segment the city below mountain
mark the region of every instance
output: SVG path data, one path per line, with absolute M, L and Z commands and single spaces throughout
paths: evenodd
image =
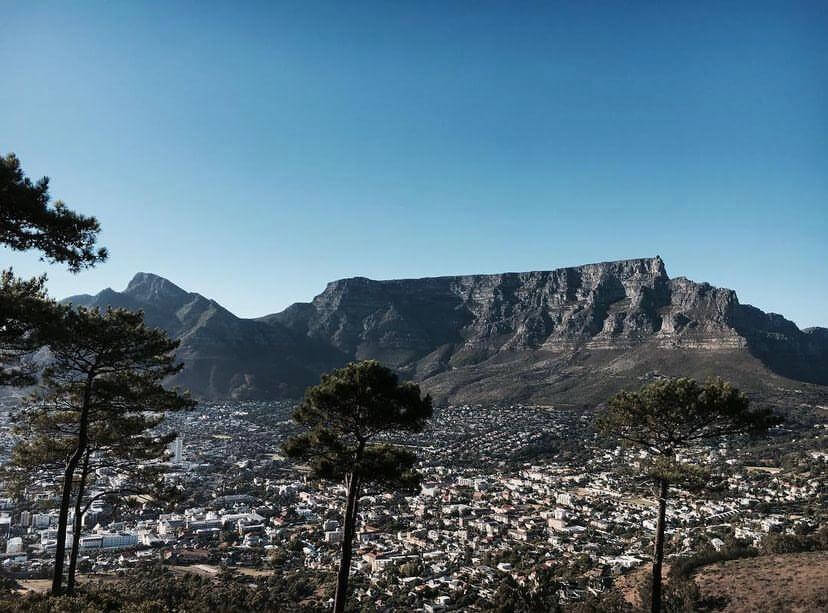
M 593 264 L 550 271 L 379 281 L 358 277 L 334 281 L 309 303 L 296 303 L 281 312 L 257 319 L 240 319 L 214 301 L 182 289 L 162 277 L 138 272 L 123 292 L 107 289 L 94 296 L 78 295 L 65 300 L 79 306 L 142 309 L 149 325 L 160 327 L 182 342 L 178 355 L 186 367 L 171 384 L 184 386 L 201 399 L 262 399 L 295 398 L 323 372 L 355 359 L 376 359 L 422 385 L 440 403 L 515 403 L 586 405 L 600 402 L 619 389 L 636 387 L 657 376 L 723 377 L 733 381 L 757 398 L 795 402 L 795 394 L 828 398 L 828 329 L 800 329 L 786 318 L 739 303 L 735 291 L 668 275 L 660 257 Z

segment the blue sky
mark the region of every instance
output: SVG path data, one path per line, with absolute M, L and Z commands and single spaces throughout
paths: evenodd
M 329 280 L 349 276 L 384 278 L 531 270 L 661 254 L 669 273 L 736 289 L 742 301 L 786 315 L 801 326 L 828 325 L 828 6 L 823 2 L 570 3 L 410 2 L 380 3 L 32 2 L 5 3 L 0 19 L 0 152 L 16 151 L 30 176 L 50 175 L 53 195 L 100 219 L 110 262 L 74 277 L 27 254 L 0 253 L 21 274 L 49 273 L 51 292 L 57 296 L 124 287 L 135 271 L 154 272 L 217 300 L 241 316 L 260 316 L 316 295 Z

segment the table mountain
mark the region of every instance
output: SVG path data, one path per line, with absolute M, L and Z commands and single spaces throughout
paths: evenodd
M 590 404 L 623 387 L 636 387 L 649 378 L 661 375 L 711 376 L 718 373 L 752 390 L 793 390 L 803 386 L 822 392 L 828 384 L 828 330 L 821 328 L 801 330 L 781 316 L 740 304 L 735 292 L 682 278 L 670 279 L 660 257 L 593 264 L 550 271 L 379 281 L 358 277 L 334 281 L 309 303 L 297 303 L 280 312 L 255 320 L 239 319 L 211 300 L 185 291 L 157 276 L 139 273 L 123 293 L 106 290 L 95 296 L 78 296 L 67 299 L 75 304 L 143 308 L 150 324 L 160 326 L 182 341 L 180 355 L 187 367 L 178 380 L 202 397 L 293 397 L 325 370 L 353 359 L 375 358 L 398 370 L 402 375 L 422 383 L 440 402 L 521 402 Z

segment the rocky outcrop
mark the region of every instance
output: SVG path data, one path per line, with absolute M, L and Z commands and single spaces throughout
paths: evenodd
M 733 290 L 716 288 L 706 283 L 696 283 L 680 276 L 670 281 L 670 300 L 663 310 L 662 326 L 658 333 L 659 344 L 664 347 L 679 346 L 690 348 L 705 349 L 742 348 L 746 346 L 746 339 L 739 334 L 734 325 L 739 307 L 737 296 Z
M 660 257 L 593 264 L 550 271 L 379 281 L 358 277 L 335 281 L 309 303 L 297 303 L 281 312 L 256 320 L 240 320 L 211 300 L 185 291 L 156 275 L 137 274 L 123 293 L 106 290 L 97 295 L 71 298 L 74 303 L 144 308 L 148 321 L 182 340 L 181 357 L 188 366 L 180 380 L 202 396 L 293 396 L 325 370 L 353 359 L 376 358 L 439 394 L 441 400 L 458 401 L 505 398 L 555 401 L 563 390 L 601 389 L 593 379 L 608 376 L 623 379 L 622 373 L 638 373 L 643 364 L 673 364 L 674 374 L 700 375 L 712 364 L 768 369 L 791 379 L 828 384 L 828 335 L 824 329 L 799 330 L 792 322 L 739 302 L 735 292 L 682 278 L 670 279 Z

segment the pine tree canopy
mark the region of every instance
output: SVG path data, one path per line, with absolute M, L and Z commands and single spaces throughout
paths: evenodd
M 106 310 L 79 308 L 65 310 L 62 319 L 52 332 L 49 347 L 53 361 L 46 370 L 46 379 L 52 386 L 63 385 L 68 391 L 73 385 L 93 382 L 100 407 L 111 406 L 123 410 L 140 406 L 147 410 L 170 409 L 166 403 L 177 403 L 175 391 L 166 390 L 160 385 L 163 379 L 180 371 L 183 366 L 175 361 L 174 353 L 180 341 L 170 339 L 163 330 L 150 328 L 145 325 L 142 313 L 110 308 Z
M 394 484 L 406 488 L 415 486 L 417 478 L 413 469 L 416 459 L 412 453 L 389 444 L 370 444 L 377 435 L 399 431 L 420 432 L 433 412 L 430 396 L 421 396 L 419 387 L 411 382 L 401 383 L 393 372 L 375 361 L 353 362 L 324 376 L 319 384 L 308 389 L 304 399 L 294 413 L 294 419 L 309 430 L 290 439 L 285 445 L 285 451 L 291 457 L 308 462 L 316 478 L 339 480 L 349 473 L 358 472 L 363 480 L 386 484 Z
M 599 418 L 597 424 L 600 432 L 664 456 L 671 456 L 677 451 L 692 445 L 726 436 L 762 436 L 771 427 L 780 423 L 781 419 L 768 408 L 751 409 L 748 397 L 729 383 L 715 378 L 702 385 L 693 379 L 678 378 L 657 381 L 646 385 L 636 392 L 621 391 L 609 400 L 607 409 Z
M 172 355 L 179 341 L 170 340 L 163 331 L 145 327 L 142 314 L 119 309 L 66 309 L 62 310 L 50 346 L 51 362 L 45 370 L 38 394 L 30 399 L 16 419 L 15 431 L 24 438 L 13 449 L 10 469 L 29 470 L 37 466 L 64 465 L 79 445 L 94 456 L 95 467 L 108 466 L 126 472 L 134 472 L 140 463 L 161 458 L 175 434 L 158 435 L 153 432 L 163 419 L 163 412 L 189 409 L 195 402 L 175 390 L 167 390 L 162 386 L 163 380 L 181 369 Z
M 16 251 L 36 249 L 41 252 L 43 258 L 52 263 L 65 263 L 73 273 L 92 266 L 107 259 L 106 248 L 96 248 L 96 242 L 100 227 L 96 218 L 82 215 L 71 210 L 60 200 L 50 205 L 49 180 L 46 176 L 35 183 L 25 176 L 18 159 L 13 153 L 0 158 L 0 243 Z

